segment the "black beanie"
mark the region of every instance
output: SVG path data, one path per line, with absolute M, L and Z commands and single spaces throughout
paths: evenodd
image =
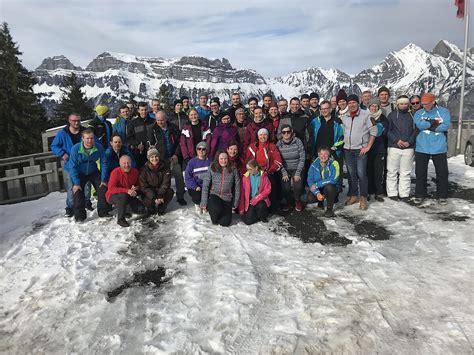
M 182 104 L 183 103 L 181 99 L 178 99 L 174 100 L 173 106 L 175 107 L 177 104 Z
M 353 101 L 357 101 L 355 102 L 359 103 L 359 98 L 358 96 L 354 94 L 350 94 L 347 99 L 347 102 Z
M 319 101 L 320 98 L 318 94 L 314 92 L 312 92 L 309 96 L 310 100 L 314 98 L 315 98 Z
M 336 97 L 336 102 L 340 102 L 338 101 L 343 100 L 347 101 L 347 94 L 344 89 L 340 89 Z
M 220 101 L 219 97 L 213 97 L 210 101 L 210 103 L 217 103 L 220 107 Z

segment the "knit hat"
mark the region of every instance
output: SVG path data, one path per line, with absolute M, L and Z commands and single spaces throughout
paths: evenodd
M 109 110 L 108 106 L 99 104 L 99 105 L 96 106 L 95 110 L 98 116 L 104 116 Z
M 245 113 L 245 110 L 242 108 L 238 108 L 235 112 L 235 114 L 241 113 Z
M 399 104 L 404 104 L 402 103 L 409 104 L 410 102 L 410 101 L 408 97 L 409 96 L 403 95 L 402 95 L 398 97 L 396 103 Z
M 370 106 L 375 105 L 377 105 L 380 109 L 380 100 L 377 98 L 371 98 L 368 103 L 367 108 L 370 108 Z
M 430 103 L 434 101 L 435 101 L 436 98 L 434 94 L 430 93 L 426 93 L 422 95 L 421 99 L 421 103 Z
M 175 107 L 177 104 L 182 104 L 183 103 L 181 99 L 178 99 L 174 100 L 173 106 Z
M 213 97 L 210 101 L 211 105 L 213 103 L 217 103 L 220 107 L 220 99 L 217 97 Z
M 313 92 L 309 95 L 310 100 L 314 98 L 316 98 L 319 102 L 320 98 L 319 95 L 317 93 Z
M 340 102 L 338 101 L 343 100 L 347 101 L 348 97 L 347 94 L 344 89 L 340 89 L 336 97 L 336 102 Z
M 258 134 L 256 135 L 265 134 L 269 135 L 269 133 L 267 129 L 266 128 L 262 128 L 258 130 Z
M 191 99 L 187 96 L 182 96 L 181 99 L 182 101 L 186 100 L 190 100 Z
M 202 96 L 206 97 L 206 100 L 208 98 L 208 94 L 206 92 L 202 92 L 204 93 L 199 94 L 199 97 L 204 97 Z
M 350 94 L 347 99 L 347 102 L 354 101 L 356 101 L 357 103 L 361 102 L 359 100 L 359 97 L 358 96 L 354 94 Z
M 207 143 L 204 141 L 202 141 L 198 143 L 196 147 L 196 150 L 198 150 L 198 148 L 205 148 L 207 150 L 208 148 Z
M 155 146 L 151 146 L 148 150 L 147 153 L 147 159 L 150 159 L 151 156 L 155 155 L 159 157 L 159 153 Z
M 385 86 L 383 86 L 379 88 L 377 94 L 378 97 L 382 92 L 386 92 L 390 97 L 390 90 Z

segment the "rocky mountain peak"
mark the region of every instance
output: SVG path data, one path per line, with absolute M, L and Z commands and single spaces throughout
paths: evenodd
M 59 56 L 48 57 L 43 60 L 40 66 L 37 67 L 36 70 L 54 70 L 59 69 L 74 70 L 78 70 L 78 71 L 82 70 L 82 68 L 77 66 L 74 66 L 72 62 L 67 58 L 63 55 L 59 55 Z
M 177 65 L 190 65 L 199 67 L 203 67 L 213 69 L 230 70 L 234 69 L 230 63 L 227 58 L 222 58 L 222 60 L 218 59 L 214 59 L 214 60 L 202 57 L 194 56 L 185 56 L 176 62 Z
M 432 51 L 432 54 L 438 55 L 445 58 L 455 61 L 459 63 L 462 63 L 463 59 L 461 50 L 456 46 L 450 43 L 445 40 L 440 40 L 437 44 Z

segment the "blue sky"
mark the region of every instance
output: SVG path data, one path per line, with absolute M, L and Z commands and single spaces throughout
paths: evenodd
M 397 50 L 412 42 L 430 51 L 441 38 L 463 47 L 464 22 L 456 18 L 454 0 L 387 0 L 267 1 L 218 1 L 158 1 L 104 1 L 0 0 L 0 20 L 8 22 L 13 36 L 23 53 L 22 61 L 30 69 L 36 68 L 45 57 L 63 54 L 75 64 L 84 67 L 99 54 L 107 50 L 145 56 L 176 58 L 188 55 L 197 55 L 212 58 L 227 58 L 234 67 L 253 69 L 266 77 L 278 76 L 316 66 L 326 68 L 335 67 L 352 75 L 379 62 L 392 50 Z M 474 39 L 474 31 L 469 35 Z

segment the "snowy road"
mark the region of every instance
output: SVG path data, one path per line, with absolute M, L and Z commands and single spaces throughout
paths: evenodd
M 272 218 L 269 223 L 247 227 L 236 218 L 231 228 L 211 226 L 208 216 L 197 216 L 191 208 L 183 210 L 173 205 L 169 214 L 142 222 L 136 220 L 128 230 L 121 229 L 112 221 L 98 220 L 95 213 L 88 223 L 78 225 L 62 216 L 64 194 L 54 193 L 41 200 L 0 208 L 1 227 L 0 278 L 0 352 L 5 353 L 233 353 L 237 354 L 278 353 L 317 353 L 466 354 L 474 352 L 474 232 L 474 168 L 467 168 L 458 157 L 450 160 L 451 180 L 457 184 L 447 206 L 429 206 L 420 208 L 399 202 L 372 203 L 366 213 L 354 207 L 338 210 L 335 220 L 323 220 L 316 208 L 305 211 L 303 215 L 308 224 L 318 223 L 332 233 L 353 242 L 346 246 L 305 242 L 290 235 L 292 218 Z M 166 270 L 164 282 L 157 287 L 154 283 L 162 268 Z M 382 233 L 389 240 L 375 240 Z

